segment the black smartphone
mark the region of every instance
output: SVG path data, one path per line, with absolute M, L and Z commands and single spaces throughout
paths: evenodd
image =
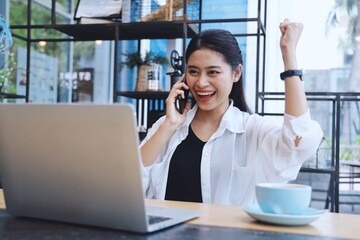
M 182 114 L 185 108 L 186 103 L 189 101 L 189 93 L 190 91 L 183 88 L 181 89 L 185 91 L 184 92 L 185 98 L 181 98 L 183 97 L 180 95 L 177 96 L 177 101 L 175 103 L 176 107 L 178 111 L 178 112 Z M 186 80 L 184 80 L 184 83 L 186 83 Z

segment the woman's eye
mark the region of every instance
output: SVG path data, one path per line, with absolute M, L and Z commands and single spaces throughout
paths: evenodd
M 218 71 L 209 71 L 208 74 L 211 75 L 215 75 L 219 73 Z
M 192 75 L 197 75 L 198 73 L 198 71 L 194 70 L 189 70 L 188 73 Z

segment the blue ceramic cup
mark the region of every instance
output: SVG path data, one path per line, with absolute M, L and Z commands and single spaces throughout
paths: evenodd
M 311 196 L 312 188 L 307 185 L 296 184 L 278 183 L 260 183 L 256 185 L 256 198 L 259 205 L 261 209 L 264 213 L 281 214 L 294 215 L 299 215 L 303 213 L 309 206 L 311 200 Z

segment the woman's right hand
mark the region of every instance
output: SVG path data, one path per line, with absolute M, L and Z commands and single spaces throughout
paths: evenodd
M 141 148 L 142 160 L 144 166 L 149 166 L 153 164 L 160 153 L 178 127 L 183 123 L 189 110 L 191 106 L 191 102 L 187 102 L 184 109 L 183 114 L 179 113 L 175 105 L 176 100 L 179 94 L 184 98 L 185 94 L 184 89 L 189 90 L 189 88 L 184 82 L 185 76 L 183 75 L 179 80 L 179 81 L 175 83 L 171 89 L 169 94 L 165 102 L 166 104 L 166 113 L 165 120 L 151 137 L 145 143 Z
M 185 97 L 185 91 L 183 90 L 189 90 L 189 88 L 184 81 L 185 77 L 184 73 L 183 76 L 173 85 L 167 98 L 165 102 L 166 104 L 166 118 L 164 124 L 165 124 L 173 130 L 176 130 L 178 126 L 180 126 L 184 121 L 191 106 L 191 102 L 186 102 L 185 107 L 183 113 L 179 113 L 179 112 L 176 106 L 176 102 L 178 97 L 179 96 L 184 99 Z

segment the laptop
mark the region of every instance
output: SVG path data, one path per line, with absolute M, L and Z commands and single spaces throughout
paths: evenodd
M 137 130 L 135 113 L 132 105 L 122 104 L 103 105 L 87 104 L 28 104 L 0 104 L 0 173 L 7 211 L 14 216 L 21 216 L 123 230 L 146 233 L 155 231 L 181 223 L 199 216 L 198 212 L 184 209 L 152 208 L 146 206 L 142 183 L 140 167 L 141 155 L 138 147 L 139 143 Z

